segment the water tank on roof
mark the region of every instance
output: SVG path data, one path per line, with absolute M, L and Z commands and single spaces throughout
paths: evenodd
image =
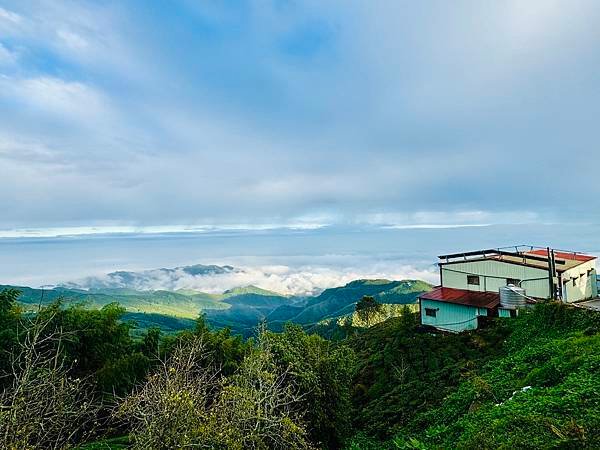
M 499 291 L 500 297 L 500 306 L 503 308 L 514 309 L 518 307 L 522 307 L 526 306 L 526 292 L 523 288 L 513 285 L 508 285 L 506 286 L 500 287 Z

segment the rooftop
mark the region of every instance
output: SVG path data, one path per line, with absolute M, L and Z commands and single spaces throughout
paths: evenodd
M 578 261 L 585 262 L 590 261 L 597 258 L 594 256 L 587 255 L 580 253 L 554 250 L 555 258 L 568 260 L 571 261 Z M 547 257 L 547 249 L 537 249 L 527 252 L 527 253 L 532 255 L 536 255 L 543 256 Z
M 499 293 L 491 292 L 481 292 L 437 286 L 431 291 L 422 294 L 419 298 L 429 300 L 439 301 L 469 306 L 485 308 L 492 308 L 499 305 Z
M 441 260 L 440 264 L 448 264 L 473 261 L 486 260 L 497 260 L 515 264 L 519 264 L 548 270 L 548 249 L 532 246 L 515 246 L 495 249 L 489 249 L 452 254 L 438 256 Z M 596 259 L 596 257 L 576 252 L 560 250 L 550 250 L 554 252 L 555 262 L 557 272 L 562 272 L 589 261 Z

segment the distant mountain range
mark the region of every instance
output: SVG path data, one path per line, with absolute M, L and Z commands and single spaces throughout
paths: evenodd
M 215 275 L 237 272 L 236 267 L 195 265 L 168 269 L 160 269 L 137 272 L 117 271 L 102 277 L 89 278 L 77 283 L 70 283 L 50 289 L 37 289 L 26 287 L 0 285 L 0 289 L 14 287 L 22 291 L 20 302 L 28 309 L 35 309 L 37 305 L 45 305 L 62 297 L 65 304 L 83 304 L 87 307 L 98 308 L 116 301 L 128 310 L 125 318 L 135 320 L 143 329 L 156 324 L 168 332 L 191 326 L 200 313 L 204 313 L 209 323 L 217 327 L 230 327 L 232 331 L 246 335 L 251 334 L 259 321 L 265 319 L 271 328 L 280 329 L 288 321 L 310 326 L 324 320 L 350 315 L 354 310 L 355 304 L 363 295 L 371 295 L 384 304 L 409 304 L 415 302 L 419 294 L 431 289 L 431 284 L 417 280 L 392 281 L 388 280 L 355 280 L 343 286 L 327 289 L 318 295 L 309 297 L 287 296 L 255 286 L 242 286 L 216 294 L 202 292 L 192 289 L 177 289 L 181 276 Z M 168 289 L 151 290 L 144 287 L 155 285 L 159 280 L 166 281 Z
M 116 289 L 153 290 L 157 289 L 176 290 L 187 279 L 191 277 L 211 276 L 242 272 L 242 270 L 226 265 L 223 266 L 195 264 L 197 265 L 184 266 L 172 268 L 164 268 L 141 271 L 137 272 L 131 271 L 116 271 L 100 277 L 96 276 L 92 277 L 88 277 L 80 281 L 67 283 L 60 286 L 70 288 L 97 289 Z

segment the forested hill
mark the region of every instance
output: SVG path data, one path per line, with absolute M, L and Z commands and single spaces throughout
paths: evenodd
M 445 448 L 480 449 L 515 448 L 600 448 L 600 313 L 554 303 L 539 305 L 515 319 L 497 319 L 484 329 L 457 334 L 439 334 L 421 333 L 416 326 L 416 316 L 391 319 L 362 332 L 348 340 L 358 359 L 353 386 L 353 427 L 361 432 L 347 446 L 352 449 Z
M 314 323 L 327 318 L 350 314 L 354 311 L 355 304 L 363 295 L 372 296 L 381 303 L 398 304 L 405 304 L 414 303 L 420 294 L 430 290 L 432 286 L 424 281 L 414 280 L 393 281 L 382 279 L 374 280 L 355 280 L 342 287 L 327 289 L 317 296 L 308 299 L 304 306 L 295 310 L 285 307 L 274 311 L 267 319 L 283 321 L 289 320 L 301 324 Z
M 600 313 L 557 303 L 541 303 L 511 319 L 491 318 L 482 329 L 458 334 L 433 333 L 420 327 L 417 313 L 404 306 L 402 315 L 367 328 L 344 327 L 346 338 L 332 341 L 290 323 L 279 333 L 259 327 L 251 340 L 232 335 L 228 329 L 212 330 L 201 317 L 192 329 L 167 335 L 153 327 L 138 336 L 131 335 L 132 324 L 123 320 L 124 310 L 113 303 L 97 309 L 51 304 L 34 315 L 24 313 L 17 303 L 19 292 L 0 289 L 0 448 L 52 448 L 79 449 L 120 448 L 151 449 L 199 447 L 221 449 L 285 449 L 368 450 L 450 448 L 470 449 L 525 448 L 600 448 Z
M 72 287 L 58 287 L 50 289 L 37 289 L 15 286 L 0 286 L 0 289 L 17 288 L 21 293 L 19 300 L 27 309 L 34 309 L 40 305 L 47 305 L 61 298 L 64 305 L 81 304 L 86 308 L 97 309 L 114 302 L 126 309 L 129 318 L 134 318 L 146 327 L 155 325 L 165 330 L 176 331 L 175 325 L 183 329 L 190 326 L 189 320 L 174 321 L 170 318 L 195 319 L 203 312 L 208 322 L 216 327 L 228 327 L 235 333 L 250 336 L 259 322 L 265 319 L 271 328 L 280 330 L 287 321 L 306 325 L 316 323 L 324 319 L 351 314 L 357 301 L 364 295 L 371 295 L 382 303 L 402 304 L 415 302 L 418 295 L 431 289 L 431 285 L 422 281 L 412 280 L 397 281 L 381 280 L 357 280 L 340 287 L 328 289 L 314 297 L 298 297 L 288 296 L 254 286 L 247 286 L 231 289 L 219 294 L 211 294 L 189 289 L 165 290 L 135 290 L 130 284 L 149 284 L 148 277 L 173 269 L 159 269 L 146 273 L 114 272 L 110 277 L 110 286 L 102 286 L 99 281 L 90 282 L 91 287 L 87 289 Z M 214 271 L 220 266 L 187 266 L 188 272 Z M 235 270 L 227 266 L 224 270 Z

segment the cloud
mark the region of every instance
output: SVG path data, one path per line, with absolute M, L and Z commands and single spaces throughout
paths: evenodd
M 18 24 L 20 23 L 22 19 L 20 15 L 12 11 L 0 7 L 0 21 L 3 21 L 8 22 L 14 24 Z
M 105 287 L 132 288 L 142 290 L 166 290 L 191 289 L 211 293 L 221 293 L 232 288 L 252 285 L 286 295 L 315 295 L 328 288 L 342 286 L 356 279 L 418 279 L 435 282 L 438 276 L 436 270 L 418 269 L 410 265 L 380 264 L 369 268 L 347 267 L 334 268 L 330 267 L 308 266 L 291 267 L 284 265 L 256 266 L 239 268 L 222 273 L 191 275 L 182 268 L 171 270 L 157 269 L 138 273 L 133 281 L 124 278 L 118 273 L 95 277 L 91 277 L 75 282 L 75 286 L 86 288 L 101 286 Z
M 17 53 L 13 52 L 10 50 L 0 42 L 0 67 L 14 64 L 17 60 Z
M 66 29 L 62 29 L 57 31 L 58 36 L 66 45 L 68 47 L 77 51 L 81 51 L 85 50 L 89 48 L 89 42 L 85 38 L 78 34 L 72 31 Z
M 597 69 L 600 8 L 594 1 L 547 1 L 484 3 L 462 2 L 426 4 L 343 2 L 247 2 L 234 6 L 219 2 L 179 2 L 153 8 L 120 2 L 32 2 L 11 0 L 0 12 L 0 175 L 6 181 L 0 191 L 0 201 L 6 212 L 0 219 L 0 228 L 171 227 L 290 224 L 302 217 L 324 217 L 326 223 L 375 223 L 399 227 L 464 225 L 564 220 L 600 220 L 600 211 L 582 199 L 600 196 L 595 180 L 599 157 L 592 144 L 598 140 L 595 118 L 600 115 Z M 556 172 L 560 166 L 572 174 L 568 181 Z
M 12 96 L 26 105 L 57 116 L 69 116 L 76 119 L 85 117 L 102 115 L 106 109 L 105 103 L 100 93 L 90 86 L 76 81 L 71 82 L 58 78 L 45 76 L 32 78 L 15 78 L 5 77 L 0 80 L 0 86 L 2 90 L 2 96 Z

